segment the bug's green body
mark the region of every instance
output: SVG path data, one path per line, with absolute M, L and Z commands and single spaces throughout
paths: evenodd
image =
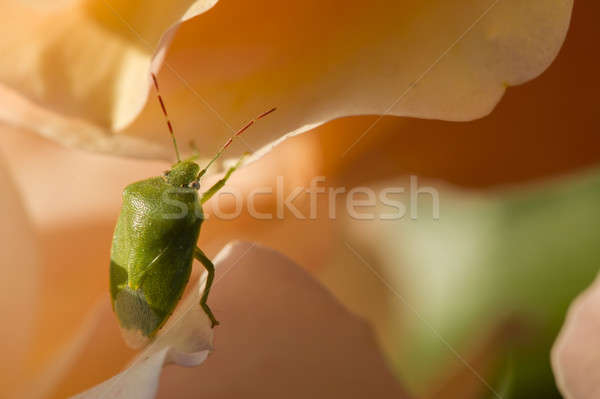
M 258 116 L 232 135 L 202 171 L 192 158 L 181 161 L 173 130 L 160 94 L 156 76 L 152 74 L 159 101 L 167 123 L 178 162 L 162 177 L 155 177 L 134 183 L 126 187 L 123 193 L 123 203 L 113 237 L 110 267 L 110 291 L 112 304 L 127 342 L 131 347 L 139 347 L 153 337 L 173 312 L 182 295 L 190 277 L 194 258 L 200 261 L 207 271 L 206 285 L 200 299 L 200 304 L 214 328 L 218 323 L 206 302 L 214 279 L 215 269 L 211 261 L 196 245 L 203 218 L 202 205 L 221 189 L 242 160 L 228 170 L 224 177 L 199 195 L 200 179 L 212 164 L 234 140 L 257 120 L 273 112 L 275 108 Z
M 199 178 L 206 172 L 206 168 L 200 171 L 198 165 L 191 160 L 177 162 L 163 177 L 150 178 L 127 186 L 123 193 L 123 203 L 113 237 L 110 268 L 110 289 L 112 304 L 122 329 L 123 335 L 130 347 L 139 347 L 148 342 L 168 319 L 179 301 L 190 277 L 193 259 L 199 260 L 207 270 L 206 284 L 199 303 L 210 320 L 213 327 L 218 324 L 207 302 L 215 271 L 214 266 L 208 258 L 196 245 L 204 215 L 201 206 L 222 188 L 233 172 L 241 163 L 241 159 L 218 181 L 199 196 Z
M 143 336 L 150 337 L 160 328 L 173 311 L 181 296 L 190 277 L 196 244 L 203 219 L 202 209 L 196 189 L 172 185 L 166 178 L 156 177 L 131 184 L 123 191 L 123 204 L 114 234 L 111 255 L 110 280 L 111 295 L 113 306 L 122 327 L 126 330 L 139 331 Z

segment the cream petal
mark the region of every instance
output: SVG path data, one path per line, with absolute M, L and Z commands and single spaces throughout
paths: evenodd
M 39 268 L 37 243 L 33 228 L 22 202 L 21 198 L 2 159 L 0 157 L 0 184 L 2 188 L 0 195 L 0 241 L 2 245 L 0 252 L 0 265 L 1 269 L 0 288 L 0 313 L 2 317 L 2 328 L 0 328 L 0 340 L 3 344 L 2 349 L 2 361 L 0 365 L 0 384 L 5 395 L 15 388 L 14 384 L 21 378 L 21 374 L 24 370 L 27 351 L 31 344 L 35 312 L 38 296 Z
M 222 1 L 200 17 L 183 24 L 173 39 L 160 77 L 163 93 L 182 145 L 195 138 L 204 157 L 211 156 L 232 130 L 257 114 L 277 105 L 279 110 L 247 134 L 230 155 L 250 150 L 254 152 L 287 135 L 300 133 L 329 120 L 346 115 L 388 113 L 393 115 L 462 120 L 477 118 L 490 112 L 509 85 L 520 84 L 539 75 L 554 59 L 567 33 L 573 0 L 508 0 L 437 2 L 406 1 L 343 2 L 281 2 L 266 0 L 258 3 Z M 62 23 L 51 22 L 57 28 L 41 33 L 50 23 L 46 16 L 34 12 L 22 35 L 14 34 L 24 27 L 9 25 L 5 37 L 21 36 L 18 43 L 6 40 L 3 46 L 15 61 L 0 70 L 0 80 L 30 99 L 19 105 L 0 96 L 4 119 L 28 126 L 65 143 L 96 150 L 132 155 L 173 157 L 169 139 L 157 104 L 152 100 L 139 112 L 148 94 L 148 72 L 151 54 L 143 43 L 161 47 L 157 54 L 164 54 L 170 41 L 163 33 L 174 22 L 205 10 L 213 3 L 188 3 L 167 9 L 164 18 L 153 18 L 158 12 L 153 3 L 137 14 L 135 5 L 112 4 L 123 18 L 116 18 L 100 0 L 94 3 L 94 13 L 73 12 L 60 14 Z M 15 21 L 20 20 L 24 6 L 10 6 Z M 42 115 L 46 110 L 59 111 L 59 115 Z M 152 68 L 160 66 L 159 56 Z

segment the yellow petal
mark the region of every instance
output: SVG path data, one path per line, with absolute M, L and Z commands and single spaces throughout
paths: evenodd
M 183 24 L 174 38 L 159 80 L 182 147 L 194 139 L 205 157 L 213 154 L 231 131 L 254 116 L 276 105 L 279 110 L 250 131 L 230 155 L 250 150 L 254 152 L 290 133 L 301 132 L 340 116 L 362 114 L 390 114 L 466 121 L 489 113 L 509 86 L 537 77 L 554 59 L 567 33 L 573 0 L 508 0 L 436 2 L 409 1 L 341 2 L 282 2 L 267 0 L 258 3 L 222 1 L 207 13 Z M 4 43 L 19 68 L 6 64 L 0 74 L 2 81 L 45 108 L 36 107 L 30 101 L 15 105 L 15 100 L 0 100 L 5 110 L 0 117 L 28 126 L 68 144 L 125 154 L 172 157 L 169 138 L 158 105 L 152 99 L 138 115 L 148 93 L 150 54 L 142 43 L 147 41 L 163 55 L 168 41 L 160 34 L 169 27 L 184 8 L 178 1 L 179 11 L 157 9 L 154 2 L 135 13 L 137 4 L 112 3 L 122 19 L 110 14 L 104 1 L 97 1 L 93 7 L 82 7 L 53 19 L 38 14 L 23 26 L 9 26 L 5 36 L 20 36 Z M 24 6 L 10 6 L 15 21 L 22 19 Z M 202 11 L 211 6 L 194 4 Z M 48 115 L 47 108 L 62 113 Z M 128 31 L 127 26 L 134 27 L 137 35 Z M 164 12 L 165 18 L 151 18 Z
M 0 50 L 4 61 L 0 65 L 0 81 L 3 86 L 1 103 L 3 108 L 2 117 L 7 121 L 28 127 L 67 143 L 110 151 L 117 147 L 129 147 L 132 139 L 109 139 L 113 132 L 121 129 L 132 121 L 143 107 L 149 90 L 149 74 L 152 62 L 159 64 L 165 53 L 159 50 L 166 46 L 179 23 L 211 8 L 217 0 L 194 1 L 190 0 L 171 1 L 168 6 L 158 0 L 148 1 L 96 0 L 65 1 L 49 7 L 46 2 L 20 2 L 4 0 L 1 4 L 3 12 L 3 23 L 0 29 Z

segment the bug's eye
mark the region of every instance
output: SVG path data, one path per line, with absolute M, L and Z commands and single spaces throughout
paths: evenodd
M 200 187 L 200 183 L 197 181 L 193 181 L 190 185 L 191 188 L 198 190 Z

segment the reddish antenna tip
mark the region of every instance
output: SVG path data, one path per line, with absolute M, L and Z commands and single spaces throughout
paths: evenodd
M 257 121 L 262 118 L 274 112 L 277 108 L 275 107 L 259 115 L 245 125 L 231 136 L 229 138 L 213 158 L 207 165 L 200 173 L 198 178 L 203 175 L 216 159 L 218 159 L 224 151 L 227 148 L 231 145 L 235 137 L 239 136 Z
M 240 135 L 244 132 L 257 121 L 268 115 L 276 110 L 276 108 L 273 108 L 261 114 L 256 117 L 250 121 L 240 129 L 232 135 L 232 138 Z M 225 147 L 227 147 L 230 143 L 231 145 L 231 140 L 226 143 Z
M 263 113 L 257 117 L 256 118 L 255 120 L 257 120 L 262 118 L 266 116 L 275 111 L 276 111 L 277 108 L 275 107 L 271 109 L 270 110 Z

